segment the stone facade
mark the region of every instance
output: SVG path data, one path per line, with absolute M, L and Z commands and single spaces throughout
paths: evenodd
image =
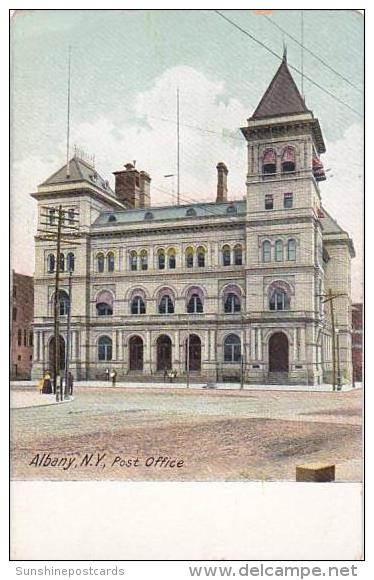
M 33 355 L 33 332 L 32 328 L 34 315 L 34 284 L 33 277 L 20 274 L 12 271 L 11 278 L 11 374 L 11 379 L 30 379 Z
M 150 205 L 150 177 L 129 164 L 116 175 L 115 191 L 82 159 L 75 157 L 69 163 L 69 178 L 65 166 L 40 186 L 33 196 L 39 205 L 39 227 L 47 218 L 52 228 L 56 226 L 52 212 L 60 205 L 68 217 L 70 209 L 79 221 L 79 245 L 69 245 L 68 233 L 63 244 L 63 271 L 61 275 L 60 326 L 63 361 L 66 338 L 68 289 L 67 254 L 74 255 L 74 271 L 72 275 L 70 367 L 77 379 L 104 378 L 107 369 L 116 369 L 118 378 L 163 378 L 165 370 L 174 369 L 179 378 L 186 378 L 188 367 L 191 380 L 242 380 L 253 383 L 302 383 L 312 385 L 332 380 L 332 348 L 330 302 L 323 303 L 327 293 L 332 294 L 335 327 L 339 332 L 337 357 L 342 383 L 352 379 L 351 339 L 350 259 L 354 254 L 352 241 L 322 207 L 319 182 L 325 178 L 319 157 L 325 150 L 319 122 L 292 91 L 297 90 L 284 60 L 259 107 L 242 130 L 248 146 L 247 194 L 243 200 L 227 200 L 227 168 L 222 162 L 218 164 L 217 199 L 216 203 L 196 203 L 183 206 L 155 207 Z M 38 376 L 47 368 L 51 368 L 50 343 L 53 333 L 54 257 L 55 243 L 38 234 L 35 238 L 36 260 L 33 376 Z M 278 114 L 276 107 L 279 89 L 296 109 Z

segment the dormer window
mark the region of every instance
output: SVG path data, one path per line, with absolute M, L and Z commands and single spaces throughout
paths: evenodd
M 186 212 L 186 216 L 191 217 L 195 217 L 197 214 L 195 209 L 193 208 L 189 208 Z
M 117 220 L 116 216 L 112 214 L 110 216 L 109 214 L 108 221 L 109 222 L 116 222 Z
M 235 206 L 231 205 L 227 207 L 226 213 L 229 214 L 236 214 L 237 212 L 237 210 Z
M 144 216 L 145 221 L 146 220 L 150 220 L 154 218 L 154 214 L 152 212 L 148 211 L 147 211 Z
M 266 149 L 263 156 L 262 163 L 262 174 L 265 175 L 274 175 L 276 172 L 276 155 L 274 150 L 272 149 Z

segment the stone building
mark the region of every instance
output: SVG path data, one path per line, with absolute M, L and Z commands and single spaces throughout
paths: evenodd
M 33 357 L 33 332 L 32 328 L 34 315 L 34 284 L 33 277 L 16 273 L 13 269 L 10 280 L 11 298 L 11 331 L 10 344 L 11 370 L 10 374 L 12 379 L 30 379 Z
M 115 190 L 95 171 L 94 167 L 77 156 L 38 187 L 32 195 L 38 202 L 39 225 L 47 214 L 51 227 L 55 227 L 56 207 L 63 206 L 67 221 L 75 215 L 79 218 L 79 247 L 66 244 L 60 258 L 62 270 L 59 308 L 61 334 L 60 347 L 62 367 L 65 356 L 67 314 L 69 306 L 68 269 L 73 267 L 71 307 L 71 369 L 78 379 L 103 378 L 107 368 L 116 368 L 119 378 L 162 377 L 166 368 L 176 370 L 179 377 L 185 377 L 188 368 L 191 377 L 202 380 L 238 380 L 242 373 L 247 383 L 302 383 L 312 385 L 332 380 L 332 350 L 330 308 L 323 304 L 324 295 L 330 291 L 338 296 L 333 300 L 335 325 L 339 332 L 339 362 L 342 381 L 351 381 L 351 333 L 350 263 L 354 253 L 352 241 L 322 206 L 320 184 L 325 178 L 321 156 L 326 150 L 319 122 L 307 107 L 290 73 L 285 57 L 260 102 L 242 131 L 248 147 L 246 194 L 242 199 L 229 200 L 227 184 L 228 169 L 221 161 L 217 166 L 217 202 L 164 207 L 152 206 L 150 199 L 150 176 L 130 163 L 115 173 Z M 33 375 L 38 376 L 52 364 L 55 243 L 36 234 L 34 346 Z

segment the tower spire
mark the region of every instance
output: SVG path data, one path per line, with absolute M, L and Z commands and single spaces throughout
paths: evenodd
M 285 40 L 283 40 L 283 59 L 282 57 L 283 62 L 287 63 L 287 46 Z

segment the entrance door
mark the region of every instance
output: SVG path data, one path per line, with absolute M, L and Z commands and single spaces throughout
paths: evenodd
M 56 338 L 52 337 L 49 344 L 49 371 L 53 374 L 55 366 L 55 339 Z M 59 339 L 59 364 L 60 370 L 65 370 L 65 340 L 60 334 Z
M 168 370 L 172 368 L 172 343 L 170 337 L 166 335 L 161 335 L 157 340 L 157 370 Z
M 191 334 L 189 337 L 189 371 L 201 371 L 201 339 L 196 334 Z M 187 367 L 187 355 L 186 357 L 186 369 Z M 187 347 L 187 341 L 186 342 L 186 349 Z
M 134 336 L 130 338 L 129 345 L 129 365 L 130 371 L 143 371 L 143 354 L 144 350 L 142 337 L 138 336 Z
M 287 336 L 282 332 L 277 332 L 270 337 L 269 344 L 269 372 L 288 372 L 289 368 L 289 345 Z

